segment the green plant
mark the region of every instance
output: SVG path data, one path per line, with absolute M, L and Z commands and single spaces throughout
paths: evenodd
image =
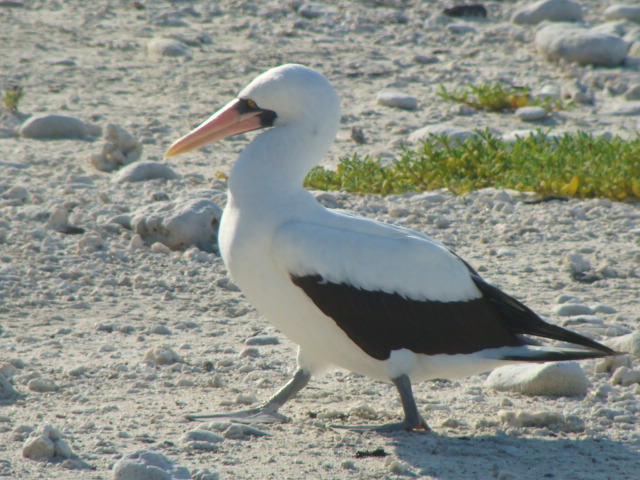
M 492 111 L 497 112 L 514 110 L 521 107 L 534 105 L 541 106 L 548 111 L 559 109 L 562 105 L 562 101 L 546 97 L 541 100 L 535 100 L 531 97 L 529 87 L 516 87 L 501 83 L 492 83 L 494 84 L 467 85 L 466 87 L 455 89 L 450 92 L 442 85 L 440 87 L 440 92 L 436 95 L 447 100 L 453 101 L 467 105 L 479 110 Z
M 640 199 L 640 139 L 624 140 L 618 137 L 607 139 L 582 132 L 550 139 L 541 133 L 508 143 L 486 131 L 461 142 L 444 137 L 430 137 L 417 150 L 404 150 L 398 160 L 387 165 L 367 156 L 361 160 L 357 157 L 341 158 L 335 172 L 319 167 L 311 171 L 306 180 L 306 187 L 324 190 L 338 190 L 356 193 L 397 194 L 409 191 L 422 191 L 439 188 L 446 188 L 458 194 L 486 187 L 508 188 L 539 193 L 543 196 L 604 197 L 616 200 Z
M 18 105 L 24 93 L 23 88 L 19 86 L 14 86 L 5 91 L 4 98 L 4 104 L 11 113 L 17 113 L 18 109 Z

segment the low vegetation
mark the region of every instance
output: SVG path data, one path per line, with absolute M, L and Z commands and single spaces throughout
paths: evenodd
M 601 197 L 619 200 L 640 199 L 640 137 L 629 141 L 616 137 L 609 139 L 580 133 L 558 137 L 548 137 L 543 133 L 519 139 L 514 143 L 508 143 L 486 131 L 461 142 L 443 137 L 432 137 L 416 150 L 405 149 L 399 159 L 385 163 L 379 159 L 354 157 L 341 159 L 335 171 L 319 167 L 311 171 L 306 180 L 306 186 L 313 189 L 345 191 L 355 193 L 395 194 L 445 188 L 459 194 L 486 187 L 506 188 L 540 193 L 543 197 L 564 196 L 584 198 Z
M 19 86 L 13 86 L 5 91 L 4 98 L 3 97 L 5 107 L 12 113 L 18 113 L 18 105 L 24 94 L 23 88 Z
M 537 99 L 532 98 L 530 88 L 525 86 L 521 87 L 517 87 L 502 83 L 494 83 L 492 84 L 468 85 L 464 87 L 455 89 L 450 92 L 444 86 L 440 85 L 440 92 L 436 94 L 444 99 L 464 104 L 479 110 L 498 112 L 515 110 L 521 107 L 530 106 L 540 106 L 544 108 L 548 111 L 557 110 L 562 108 L 562 101 L 548 97 Z

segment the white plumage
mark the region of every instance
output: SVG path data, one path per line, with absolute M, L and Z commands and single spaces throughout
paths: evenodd
M 307 383 L 312 374 L 333 365 L 397 385 L 406 415 L 404 421 L 372 428 L 379 430 L 427 428 L 413 402 L 410 381 L 438 378 L 452 378 L 483 372 L 507 362 L 586 358 L 613 354 L 608 348 L 566 330 L 545 323 L 523 305 L 483 281 L 470 266 L 438 242 L 421 233 L 324 208 L 301 186 L 308 171 L 320 162 L 337 133 L 340 119 L 339 100 L 333 88 L 320 73 L 300 65 L 284 65 L 263 73 L 242 90 L 237 97 L 199 127 L 173 144 L 166 156 L 182 153 L 230 135 L 259 128 L 271 127 L 256 137 L 242 152 L 230 173 L 228 202 L 222 218 L 219 239 L 221 255 L 233 279 L 262 314 L 300 346 L 299 369 L 292 381 L 260 408 L 220 415 L 243 421 L 282 420 L 276 410 Z M 569 341 L 588 348 L 582 350 L 535 346 L 521 335 L 531 334 Z

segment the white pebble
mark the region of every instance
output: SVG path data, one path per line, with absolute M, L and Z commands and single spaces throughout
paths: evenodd
M 23 447 L 22 451 L 22 455 L 26 458 L 39 461 L 43 461 L 48 460 L 54 457 L 55 446 L 53 441 L 47 437 L 43 435 L 29 438 Z
M 313 19 L 318 18 L 324 16 L 329 16 L 334 15 L 338 13 L 336 9 L 332 7 L 325 5 L 321 3 L 307 3 L 302 5 L 298 8 L 298 12 L 303 18 Z
M 140 157 L 143 149 L 142 143 L 123 128 L 114 124 L 108 124 L 106 129 L 105 138 L 105 142 L 100 153 L 91 156 L 91 164 L 98 170 L 108 172 L 113 171 L 125 165 L 131 164 Z
M 539 23 L 545 20 L 560 22 L 566 22 L 582 20 L 583 14 L 580 4 L 572 0 L 542 0 L 532 4 L 516 10 L 511 18 L 511 22 L 518 24 L 527 24 L 531 25 Z
M 561 59 L 583 65 L 589 65 L 609 67 L 615 67 L 622 64 L 627 55 L 627 49 L 626 42 L 619 37 L 609 34 L 591 31 L 585 28 L 561 23 L 563 24 L 551 24 L 542 28 L 536 33 L 535 42 L 536 47 L 548 60 L 557 61 Z
M 515 111 L 515 115 L 522 121 L 530 121 L 528 122 L 538 121 L 546 118 L 548 115 L 547 111 L 543 107 L 530 106 L 528 107 L 523 107 L 519 108 Z
M 638 23 L 640 23 L 640 6 L 634 5 L 612 5 L 604 10 L 603 15 L 605 19 L 610 20 L 626 20 Z
M 590 262 L 586 259 L 579 253 L 568 253 L 563 256 L 563 265 L 572 273 L 583 273 L 587 271 L 591 270 L 592 267 Z
M 212 252 L 217 242 L 217 229 L 223 210 L 214 202 L 207 198 L 181 198 L 173 202 L 155 202 L 139 209 L 134 213 L 131 221 L 133 230 L 149 243 L 159 242 L 174 250 L 183 250 L 195 246 L 206 252 Z
M 620 366 L 613 374 L 611 380 L 611 385 L 617 385 L 628 386 L 636 383 L 640 384 L 640 370 L 633 370 L 625 366 Z
M 150 327 L 149 332 L 150 334 L 167 335 L 171 335 L 172 333 L 170 329 L 167 326 L 159 324 L 157 324 Z
M 570 396 L 576 396 L 585 395 L 589 386 L 589 382 L 584 372 L 578 363 L 574 362 L 555 363 L 510 365 L 494 369 L 485 382 L 488 387 L 495 390 L 517 392 L 529 395 Z
M 151 57 L 159 58 L 162 57 L 171 57 L 190 56 L 190 48 L 183 43 L 173 39 L 163 38 L 154 38 L 147 43 L 147 51 Z
M 32 391 L 41 393 L 52 392 L 59 390 L 59 388 L 53 380 L 45 378 L 35 378 L 30 380 L 27 386 Z
M 252 393 L 241 393 L 237 395 L 235 399 L 235 403 L 245 405 L 250 405 L 254 404 L 258 402 L 258 399 L 256 395 Z
M 409 135 L 408 140 L 411 143 L 418 143 L 423 142 L 431 136 L 443 136 L 462 142 L 472 136 L 477 136 L 477 133 L 467 129 L 441 124 L 434 125 L 430 125 L 419 129 Z
M 100 129 L 93 125 L 88 124 L 77 118 L 65 115 L 47 114 L 33 117 L 26 121 L 19 129 L 19 134 L 24 137 L 28 138 L 45 139 L 83 139 L 89 137 L 100 135 Z
M 2 194 L 0 198 L 10 200 L 16 201 L 21 204 L 26 202 L 30 199 L 30 195 L 27 189 L 20 185 L 16 185 L 11 187 L 6 191 Z
M 518 411 L 500 411 L 498 414 L 501 423 L 516 427 L 535 427 L 540 428 L 554 426 L 560 427 L 561 430 L 568 432 L 579 432 L 584 430 L 584 423 L 578 418 L 573 416 L 565 417 L 562 413 L 550 411 L 535 411 L 533 412 L 520 410 Z
M 387 457 L 384 463 L 386 468 L 391 472 L 397 475 L 406 475 L 410 473 L 411 467 L 406 463 L 397 459 L 393 459 L 392 457 Z
M 272 345 L 276 345 L 280 343 L 278 337 L 274 336 L 257 336 L 246 339 L 245 344 L 251 346 Z
M 606 343 L 609 347 L 617 351 L 631 354 L 637 358 L 640 358 L 640 330 L 632 333 L 609 339 Z
M 180 441 L 184 443 L 197 441 L 198 442 L 217 443 L 224 442 L 224 437 L 215 433 L 204 430 L 199 430 L 197 429 L 186 432 L 180 437 Z
M 181 361 L 181 357 L 170 347 L 165 345 L 160 345 L 150 349 L 145 353 L 144 360 L 155 363 L 159 365 L 165 365 L 172 364 L 176 362 Z
M 165 456 L 161 453 L 147 450 L 138 450 L 138 451 L 128 454 L 115 463 L 113 470 L 113 480 L 169 480 L 191 478 L 189 471 L 184 467 L 177 467 Z
M 85 375 L 89 370 L 89 367 L 83 365 L 76 367 L 72 368 L 67 371 L 67 375 L 74 377 L 77 377 Z
M 553 307 L 553 311 L 556 315 L 561 316 L 591 315 L 593 312 L 590 307 L 586 305 L 575 303 L 564 303 Z
M 131 164 L 118 171 L 112 179 L 112 183 L 125 183 L 138 182 L 156 179 L 174 179 L 179 178 L 179 175 L 170 167 L 166 164 L 152 161 L 145 161 Z
M 417 108 L 418 104 L 417 98 L 409 95 L 394 91 L 388 90 L 381 90 L 377 96 L 377 102 L 382 105 L 409 110 L 413 110 Z

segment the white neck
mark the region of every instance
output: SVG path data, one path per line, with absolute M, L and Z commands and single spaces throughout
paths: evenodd
M 298 121 L 286 125 L 275 127 L 263 132 L 255 138 L 241 154 L 232 169 L 229 181 L 229 192 L 235 203 L 240 206 L 246 203 L 269 202 L 279 198 L 284 199 L 301 190 L 304 179 L 311 168 L 319 164 L 334 139 L 337 129 L 337 122 L 322 126 L 316 122 Z

